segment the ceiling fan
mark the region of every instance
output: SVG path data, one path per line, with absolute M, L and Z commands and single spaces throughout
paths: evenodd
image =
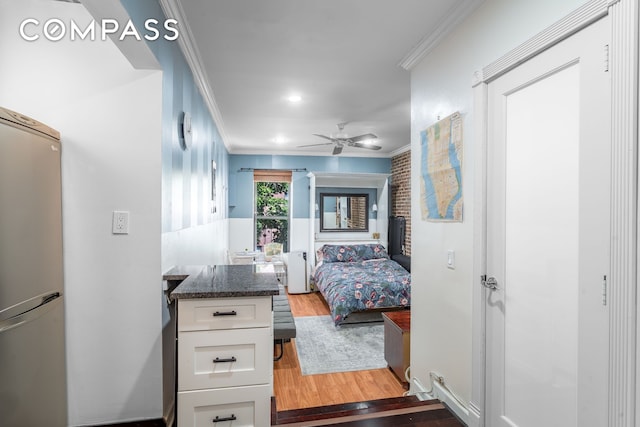
M 340 132 L 335 136 L 329 136 L 318 134 L 312 134 L 314 135 L 331 141 L 331 142 L 303 145 L 298 147 L 305 147 L 335 144 L 332 154 L 335 155 L 340 154 L 345 146 L 374 150 L 378 150 L 383 147 L 366 143 L 367 144 L 360 142 L 379 138 L 375 134 L 369 133 L 351 137 L 349 137 L 343 132 L 344 126 L 348 123 L 346 122 L 336 124 Z

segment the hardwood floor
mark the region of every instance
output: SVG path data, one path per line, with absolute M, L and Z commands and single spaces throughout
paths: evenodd
M 329 308 L 321 294 L 318 292 L 310 292 L 312 293 L 300 294 L 288 294 L 289 303 L 294 317 L 307 316 L 312 316 L 329 315 L 330 313 Z
M 285 343 L 283 358 L 274 363 L 274 391 L 277 411 L 281 411 L 354 402 L 358 402 L 402 396 L 405 390 L 400 382 L 388 368 L 372 370 L 302 376 L 295 347 L 295 338 L 291 342 Z M 293 317 L 329 315 L 328 307 L 319 292 L 308 294 L 292 294 L 288 295 Z

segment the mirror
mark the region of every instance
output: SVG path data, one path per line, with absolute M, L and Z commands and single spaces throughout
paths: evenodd
M 368 219 L 369 215 L 368 208 L 368 194 L 321 193 L 320 194 L 320 232 L 333 231 L 368 232 Z

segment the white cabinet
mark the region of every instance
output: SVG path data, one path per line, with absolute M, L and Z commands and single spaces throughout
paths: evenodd
M 270 426 L 270 399 L 264 399 L 270 394 L 271 388 L 267 385 L 260 385 L 256 386 L 211 389 L 198 391 L 184 391 L 178 393 L 178 427 L 192 427 L 209 426 L 213 427 L 248 426 Z
M 272 351 L 273 339 L 272 316 L 272 296 L 205 299 L 178 299 L 178 376 L 177 417 L 179 427 L 214 426 L 219 427 L 232 426 L 270 426 L 270 415 L 273 374 Z

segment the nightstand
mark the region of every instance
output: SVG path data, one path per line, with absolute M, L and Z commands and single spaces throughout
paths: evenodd
M 410 364 L 410 318 L 411 314 L 410 310 L 402 310 L 400 311 L 384 312 L 382 315 L 384 323 L 384 354 L 389 367 L 403 384 L 407 389 L 409 385 L 405 378 L 405 372 Z

